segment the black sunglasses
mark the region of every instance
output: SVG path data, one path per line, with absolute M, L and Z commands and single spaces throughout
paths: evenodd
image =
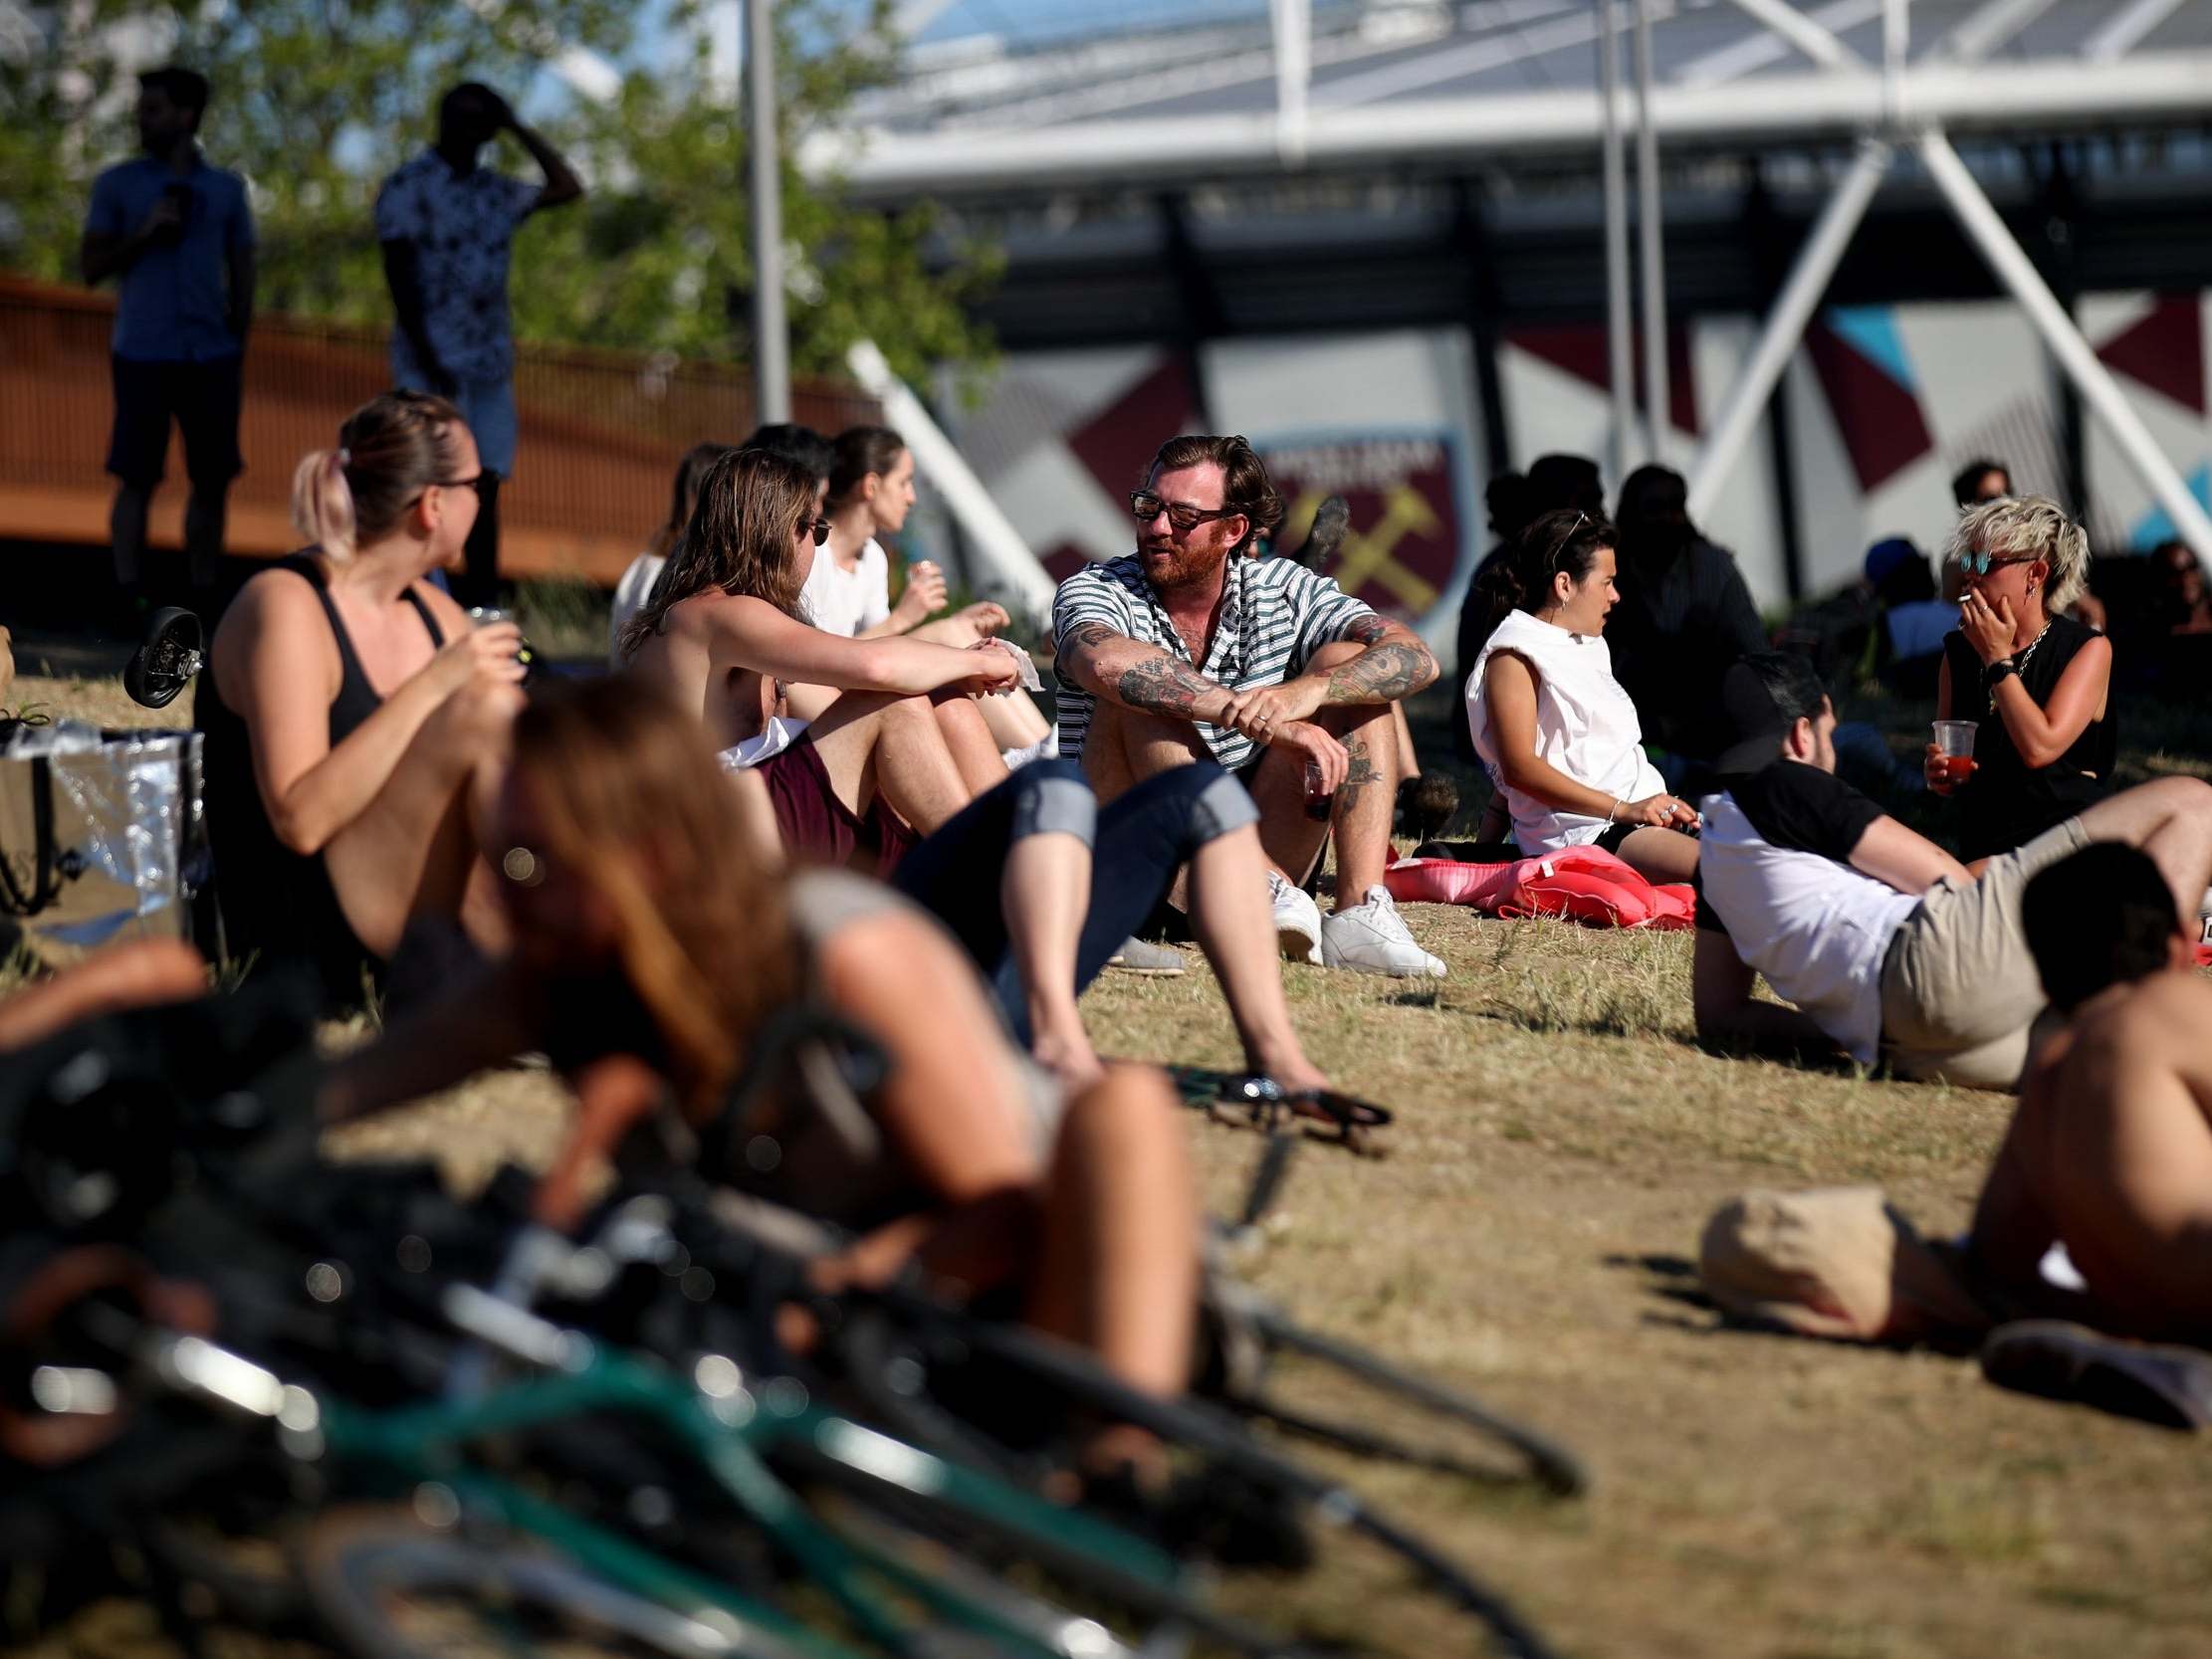
M 1151 491 L 1132 492 L 1129 499 L 1131 510 L 1140 522 L 1148 523 L 1165 510 L 1173 527 L 1179 531 L 1187 532 L 1203 522 L 1242 514 L 1242 508 L 1230 506 L 1216 510 L 1203 509 L 1191 504 L 1171 503 Z
M 831 527 L 831 521 L 825 517 L 815 517 L 808 520 L 801 520 L 795 528 L 797 533 L 810 533 L 814 545 L 818 547 L 826 543 Z
M 484 495 L 487 481 L 494 476 L 481 469 L 478 474 L 464 479 L 451 479 L 434 481 L 435 487 L 453 489 L 469 489 L 481 499 Z

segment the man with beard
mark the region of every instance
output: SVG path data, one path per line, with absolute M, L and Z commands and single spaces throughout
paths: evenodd
M 1079 758 L 1102 801 L 1170 767 L 1211 758 L 1242 778 L 1257 804 L 1279 939 L 1291 958 L 1391 976 L 1443 976 L 1444 964 L 1414 942 L 1384 886 L 1399 758 L 1390 706 L 1433 683 L 1439 667 L 1420 638 L 1291 560 L 1240 556 L 1281 521 L 1284 506 L 1243 437 L 1183 436 L 1164 444 L 1130 504 L 1138 524 L 1135 552 L 1080 571 L 1060 585 L 1054 606 L 1061 753 Z M 1331 833 L 1336 847 L 1336 909 L 1325 921 L 1303 887 Z

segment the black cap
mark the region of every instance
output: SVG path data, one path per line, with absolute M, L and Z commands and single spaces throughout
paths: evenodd
M 1777 705 L 1763 678 L 1749 663 L 1738 661 L 1726 670 L 1719 687 L 1720 735 L 1725 743 L 1713 763 L 1713 771 L 1723 776 L 1740 776 L 1756 772 L 1781 757 L 1782 742 L 1793 724 Z

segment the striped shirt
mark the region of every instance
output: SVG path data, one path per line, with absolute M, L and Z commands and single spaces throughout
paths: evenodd
M 1232 692 L 1277 685 L 1299 674 L 1317 651 L 1377 613 L 1327 579 L 1284 557 L 1230 556 L 1225 596 L 1201 674 Z M 1162 649 L 1189 664 L 1190 651 L 1146 579 L 1136 554 L 1090 565 L 1059 584 L 1053 609 L 1054 644 L 1064 663 L 1071 631 L 1086 623 L 1100 623 L 1126 638 Z M 1059 670 L 1057 712 L 1060 755 L 1080 759 L 1095 699 Z M 1231 772 L 1249 763 L 1259 745 L 1241 732 L 1195 721 L 1194 726 L 1219 763 Z

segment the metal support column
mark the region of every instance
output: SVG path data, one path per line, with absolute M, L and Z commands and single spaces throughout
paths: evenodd
M 1891 153 L 1886 142 L 1867 138 L 1815 224 L 1692 470 L 1687 504 L 1693 518 L 1709 512 L 1729 471 L 1758 420 L 1887 169 Z
M 1619 111 L 1619 54 L 1617 0 L 1600 0 L 1600 61 L 1603 109 L 1602 150 L 1608 309 L 1609 384 L 1612 404 L 1612 426 L 1609 451 L 1614 483 L 1617 487 L 1628 469 L 1634 414 L 1633 391 L 1633 355 L 1625 166 Z
M 2172 520 L 2180 536 L 2196 546 L 2212 546 L 2212 520 L 2006 227 L 1998 213 L 1942 132 L 1931 130 L 1919 137 L 1918 148 L 1928 173 L 1989 266 L 2044 335 L 2045 343 Z
M 785 302 L 772 0 L 746 0 L 747 58 L 752 224 L 754 353 L 758 423 L 787 422 L 791 414 Z
M 1638 167 L 1640 260 L 1642 287 L 1643 383 L 1646 418 L 1646 461 L 1662 464 L 1668 461 L 1670 426 L 1670 395 L 1663 257 L 1662 191 L 1659 168 L 1657 131 L 1650 104 L 1654 68 L 1648 0 L 1632 0 L 1635 31 L 1634 54 L 1638 131 Z

